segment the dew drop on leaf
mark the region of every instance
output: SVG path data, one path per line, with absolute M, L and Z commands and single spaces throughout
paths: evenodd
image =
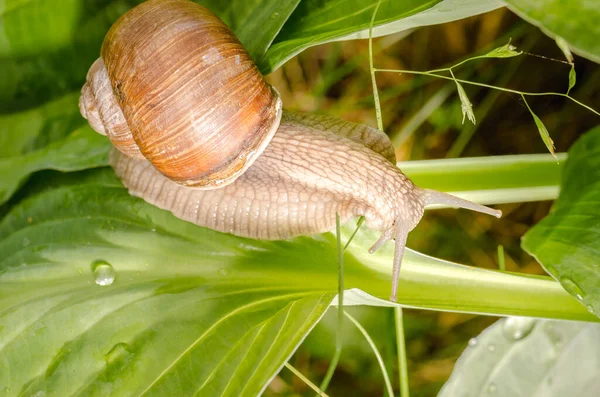
M 596 314 L 592 305 L 591 304 L 587 304 L 586 307 L 586 308 L 590 313 L 595 314 Z
M 105 360 L 108 365 L 114 365 L 116 364 L 121 365 L 128 362 L 132 359 L 135 354 L 129 350 L 132 350 L 127 343 L 121 342 L 114 345 L 111 349 L 105 356 Z
M 115 272 L 112 266 L 108 262 L 101 260 L 95 261 L 92 265 L 92 270 L 94 278 L 96 284 L 102 286 L 109 286 L 114 282 L 115 278 Z
M 580 302 L 584 299 L 586 295 L 579 285 L 572 279 L 568 277 L 561 277 L 560 280 L 561 285 L 572 295 L 574 295 Z
M 496 392 L 497 388 L 497 387 L 494 383 L 490 383 L 487 390 L 488 390 L 489 394 L 494 394 Z
M 492 352 L 496 350 L 496 349 L 495 345 L 491 344 L 489 344 L 488 347 L 488 351 Z
M 507 339 L 515 341 L 522 339 L 531 333 L 536 323 L 535 319 L 524 317 L 510 317 L 505 319 L 503 325 L 502 330 L 504 335 Z
M 468 343 L 468 345 L 474 347 L 472 346 L 476 346 L 478 342 L 476 338 L 471 338 Z

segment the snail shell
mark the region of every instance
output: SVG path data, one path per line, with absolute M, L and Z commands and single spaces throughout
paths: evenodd
M 161 174 L 182 185 L 208 189 L 229 184 L 245 171 L 263 151 L 277 130 L 281 117 L 281 100 L 277 92 L 267 84 L 247 52 L 226 25 L 206 8 L 186 0 L 152 0 L 141 4 L 122 16 L 109 30 L 102 45 L 101 58 L 94 63 L 88 74 L 87 81 L 82 90 L 80 109 L 95 130 L 108 136 L 115 147 L 128 156 L 147 159 Z

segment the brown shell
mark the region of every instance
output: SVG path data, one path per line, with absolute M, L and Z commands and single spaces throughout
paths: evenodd
M 125 13 L 111 28 L 104 39 L 100 60 L 106 68 L 114 96 L 112 102 L 117 103 L 139 151 L 158 171 L 179 184 L 201 188 L 212 188 L 230 183 L 243 173 L 262 152 L 278 128 L 281 116 L 281 101 L 276 91 L 267 84 L 247 52 L 226 25 L 206 8 L 187 0 L 150 0 Z M 101 106 L 96 92 L 96 100 L 88 100 L 88 119 L 102 118 L 106 127 L 106 118 L 115 119 L 119 129 L 119 111 L 112 110 L 109 118 L 93 112 Z M 131 148 L 131 136 L 122 133 L 112 142 L 125 154 L 137 157 L 135 148 Z M 94 91 L 93 77 L 88 76 L 88 83 Z M 111 100 L 103 101 L 106 108 L 111 108 Z M 88 89 L 82 89 L 82 101 Z M 102 67 L 94 64 L 100 73 Z

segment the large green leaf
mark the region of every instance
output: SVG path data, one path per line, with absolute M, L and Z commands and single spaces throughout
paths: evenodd
M 500 320 L 470 341 L 468 346 L 459 359 L 449 380 L 437 397 L 472 396 L 551 397 L 562 397 L 566 396 L 589 397 L 597 396 L 600 385 L 600 325 L 576 322 L 561 322 L 518 317 L 513 317 Z
M 47 169 L 63 171 L 73 171 L 103 166 L 107 165 L 110 145 L 106 137 L 99 135 L 88 126 L 84 126 L 66 137 L 41 148 L 24 154 L 0 159 L 0 175 L 4 175 L 0 181 L 0 204 L 5 203 L 30 174 L 36 171 Z
M 561 37 L 569 43 L 573 51 L 594 61 L 600 63 L 600 27 L 598 23 L 600 19 L 600 7 L 597 1 L 579 0 L 506 0 L 511 10 L 527 21 L 539 27 L 548 35 L 554 38 Z
M 267 50 L 291 14 L 299 4 L 301 0 L 234 0 L 226 2 L 219 0 L 198 0 L 197 2 L 212 10 L 231 28 L 256 62 L 260 61 L 264 56 Z
M 505 2 L 498 0 L 444 0 L 434 5 L 430 8 L 416 14 L 394 21 L 373 27 L 372 32 L 372 37 L 378 37 L 420 27 L 445 23 L 480 14 L 505 6 Z M 363 30 L 341 38 L 340 40 L 361 39 L 369 38 L 370 29 Z
M 277 242 L 248 240 L 194 226 L 129 195 L 114 177 L 107 179 L 104 169 L 98 170 L 98 178 L 89 175 L 30 196 L 12 208 L 0 225 L 0 390 L 8 390 L 7 395 L 33 395 L 41 390 L 48 396 L 83 395 L 136 395 L 145 392 L 151 395 L 257 395 L 325 312 L 337 288 L 335 239 L 329 234 Z M 519 314 L 585 320 L 595 319 L 553 281 L 543 277 L 522 276 L 465 267 L 408 252 L 405 259 L 399 300 L 408 306 L 505 314 Z M 392 305 L 383 299 L 389 295 L 392 247 L 385 247 L 380 254 L 367 255 L 367 247 L 376 236 L 364 229 L 345 256 L 349 304 Z M 345 239 L 351 233 L 351 226 L 343 231 Z M 42 179 L 37 182 L 45 186 L 49 181 Z
M 79 93 L 77 92 L 55 100 L 37 108 L 7 115 L 0 115 L 0 159 L 5 157 L 21 155 L 43 147 L 54 141 L 62 138 L 73 131 L 77 127 L 87 122 L 79 114 L 77 104 Z
M 367 0 L 303 0 L 294 11 L 262 61 L 258 64 L 263 73 L 270 73 L 290 58 L 309 47 L 346 37 L 354 38 L 358 35 L 365 38 L 364 30 L 369 28 L 377 1 Z M 406 1 L 382 0 L 373 26 L 383 25 L 379 33 L 390 34 L 411 28 L 449 21 L 462 18 L 503 6 L 499 1 L 488 0 L 483 6 L 474 7 L 472 1 L 411 0 Z M 426 12 L 441 3 L 436 11 L 424 14 L 422 18 L 415 18 L 403 25 L 402 20 Z
M 600 314 L 600 270 L 598 266 L 600 262 L 600 126 L 585 134 L 575 143 L 569 152 L 569 157 L 563 174 L 561 193 L 550 214 L 527 233 L 522 240 L 523 248 L 536 257 L 546 270 L 562 284 L 564 288 L 581 301 L 588 309 L 596 314 Z
M 333 297 L 333 290 L 324 283 L 296 283 L 285 269 L 272 267 L 277 263 L 251 259 L 263 251 L 262 245 L 192 226 L 133 198 L 113 178 L 113 183 L 93 183 L 50 190 L 19 205 L 0 225 L 0 335 L 0 390 L 8 391 L 6 395 L 33 395 L 42 390 L 47 396 L 84 395 L 133 395 L 146 391 L 150 395 L 257 395 L 320 317 Z M 316 243 L 323 248 L 314 255 L 326 255 L 324 243 Z M 110 271 L 115 271 L 114 282 L 110 285 Z M 312 254 L 294 261 L 299 265 Z M 109 265 L 98 266 L 98 260 L 106 261 Z

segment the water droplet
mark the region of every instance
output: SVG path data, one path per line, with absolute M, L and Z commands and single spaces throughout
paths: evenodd
M 472 347 L 477 345 L 478 343 L 478 342 L 476 338 L 471 338 L 468 343 L 469 346 L 473 346 Z
M 586 295 L 585 293 L 577 283 L 572 279 L 568 277 L 564 277 L 560 278 L 560 280 L 561 285 L 565 288 L 566 291 L 573 295 L 580 301 L 582 301 Z
M 41 390 L 40 390 L 33 394 L 32 397 L 46 397 L 47 394 L 45 390 L 43 389 Z
M 108 262 L 101 260 L 97 260 L 92 265 L 92 269 L 96 285 L 105 286 L 111 285 L 115 279 L 115 272 L 112 266 Z
M 522 317 L 509 317 L 504 320 L 502 328 L 503 333 L 506 338 L 510 340 L 518 340 L 522 339 L 531 333 L 536 323 L 536 320 L 532 318 Z
M 497 388 L 497 387 L 494 383 L 490 383 L 487 389 L 490 394 L 494 394 L 496 392 Z
M 151 229 L 152 232 L 156 232 L 156 229 L 154 228 Z
M 3 389 L 4 393 L 8 394 L 8 392 L 9 394 L 11 390 L 8 386 Z
M 487 348 L 488 348 L 488 351 L 492 352 L 496 350 L 496 349 L 495 345 L 491 344 L 489 344 Z
M 109 365 L 124 361 L 129 362 L 134 355 L 130 347 L 127 343 L 121 342 L 114 345 L 111 349 L 105 356 L 105 360 L 107 363 Z
M 592 305 L 591 304 L 587 304 L 586 307 L 586 308 L 590 313 L 595 314 L 596 314 Z
M 275 12 L 271 15 L 271 19 L 275 19 L 279 17 L 280 13 L 279 12 Z
M 217 271 L 220 276 L 228 276 L 230 273 L 230 269 L 226 268 L 221 268 Z

